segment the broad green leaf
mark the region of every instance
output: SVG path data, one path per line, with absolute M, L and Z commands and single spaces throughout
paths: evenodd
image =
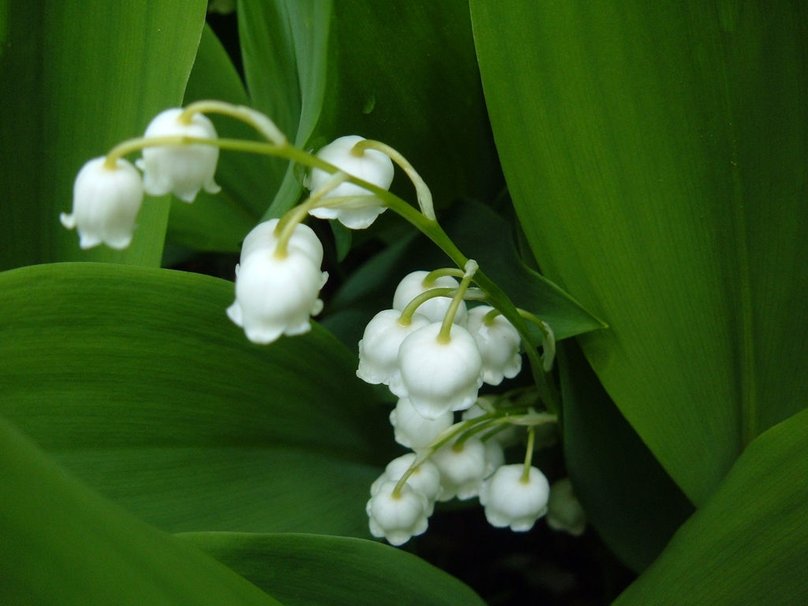
M 238 9 L 240 39 L 248 91 L 256 109 L 268 114 L 290 141 L 300 146 L 306 145 L 320 118 L 326 87 L 326 73 L 332 4 L 330 0 L 239 0 Z M 291 165 L 275 162 L 272 168 L 273 182 L 280 184 L 268 215 L 279 216 L 298 201 L 302 190 L 300 176 Z
M 563 403 L 563 422 L 565 462 L 578 497 L 585 509 L 588 519 L 614 553 L 635 571 L 642 571 L 656 558 L 676 530 L 693 512 L 692 505 L 673 482 L 610 400 L 575 343 L 567 342 L 560 347 L 559 354 Z
M 515 304 L 536 314 L 551 324 L 558 340 L 603 328 L 603 324 L 579 305 L 576 301 L 556 285 L 528 267 L 517 253 L 511 226 L 505 219 L 481 203 L 469 200 L 453 207 L 441 217 L 441 222 L 452 239 L 468 256 L 477 260 L 484 271 L 511 297 Z M 328 304 L 328 315 L 323 322 L 347 343 L 355 344 L 360 338 L 365 326 L 375 313 L 390 306 L 397 282 L 411 271 L 433 269 L 451 264 L 442 251 L 422 238 L 407 237 L 401 239 L 371 259 L 350 276 Z
M 0 125 L 0 181 L 6 190 L 0 207 L 3 246 L 0 255 L 0 268 L 61 260 L 99 260 L 148 265 L 160 264 L 168 210 L 167 198 L 145 200 L 132 246 L 122 253 L 103 248 L 80 252 L 76 233 L 62 228 L 58 213 L 71 211 L 74 176 L 86 161 L 104 154 L 119 141 L 141 135 L 151 118 L 163 109 L 180 104 L 199 40 L 206 4 L 203 0 L 154 2 L 89 0 L 80 2 L 3 2 L 0 11 L 7 15 L 7 38 L 0 55 L 0 95 L 5 115 Z
M 3 486 L 0 496 L 0 603 L 7 604 L 83 606 L 132 605 L 269 605 L 280 604 L 231 571 L 182 541 L 148 526 L 97 495 L 56 465 L 25 436 L 4 420 L 0 419 L 0 475 Z
M 238 252 L 241 240 L 258 221 L 274 195 L 277 184 L 271 180 L 273 166 L 280 162 L 276 159 L 257 155 L 224 151 L 220 155 L 215 179 L 223 190 L 216 195 L 200 192 L 193 204 L 189 205 L 177 199 L 172 200 L 168 237 L 173 242 L 197 250 Z M 185 93 L 185 103 L 205 99 L 214 99 L 247 106 L 251 104 L 238 74 L 226 52 L 212 30 L 206 27 L 203 32 L 199 48 Z M 262 140 L 256 132 L 242 123 L 226 117 L 211 115 L 220 137 Z
M 305 336 L 282 339 L 266 347 L 253 346 L 224 313 L 233 298 L 233 284 L 209 277 L 165 270 L 82 263 L 29 267 L 0 274 L 0 410 L 62 463 L 92 486 L 150 523 L 171 531 L 213 530 L 298 531 L 368 536 L 364 507 L 369 486 L 390 453 L 390 429 L 368 386 L 355 378 L 355 356 L 317 325 Z
M 803 318 L 808 285 L 800 262 L 808 253 L 808 170 L 804 167 L 808 148 L 808 62 L 808 4 L 789 2 L 772 7 L 761 2 L 573 3 L 494 3 L 471 1 L 479 62 L 498 150 L 517 212 L 539 263 L 546 274 L 612 328 L 582 337 L 584 351 L 612 399 L 684 492 L 698 505 L 706 500 L 742 450 L 759 433 L 803 407 L 808 395 L 808 375 L 801 370 L 808 359 L 808 326 Z
M 431 606 L 482 606 L 483 602 L 471 589 L 447 574 L 409 553 L 378 543 L 359 539 L 301 534 L 256 535 L 225 533 L 194 533 L 180 536 L 214 557 L 260 587 L 270 592 L 288 606 L 375 606 L 381 604 L 427 604 Z
M 745 604 L 802 604 L 808 602 L 808 576 L 804 573 L 808 554 L 808 460 L 805 455 L 808 448 L 808 411 L 804 411 L 768 430 L 749 445 L 710 500 L 678 531 L 660 558 L 615 602 L 620 606 L 636 604 L 686 604 L 715 606 Z

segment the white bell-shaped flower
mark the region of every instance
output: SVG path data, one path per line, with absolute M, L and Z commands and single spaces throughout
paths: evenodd
M 115 249 L 124 249 L 130 244 L 135 226 L 135 221 L 144 197 L 143 181 L 140 174 L 131 163 L 123 159 L 118 159 L 112 168 L 105 167 L 105 157 L 100 157 L 89 161 L 81 168 L 74 183 L 73 196 L 73 214 L 61 213 L 60 219 L 63 226 L 69 229 L 76 228 L 79 234 L 81 249 L 88 249 L 103 243 Z
M 432 515 L 435 501 L 441 490 L 441 480 L 440 473 L 435 464 L 428 460 L 424 460 L 416 467 L 408 478 L 406 482 L 412 489 L 426 497 L 429 504 L 426 516 Z M 371 495 L 375 497 L 383 484 L 390 481 L 398 482 L 416 460 L 416 453 L 409 453 L 393 459 L 386 467 L 385 471 L 371 486 Z
M 489 306 L 479 306 L 471 309 L 468 314 L 467 327 L 477 343 L 483 360 L 483 379 L 485 383 L 492 385 L 499 385 L 504 378 L 513 378 L 520 372 L 522 364 L 522 359 L 519 353 L 521 338 L 514 326 L 501 314 L 497 315 L 489 322 L 485 322 L 485 316 L 494 309 Z
M 523 479 L 524 466 L 521 464 L 503 465 L 488 479 L 483 484 L 479 492 L 480 502 L 484 507 L 486 518 L 491 525 L 500 528 L 509 527 L 514 531 L 522 532 L 530 530 L 538 519 L 546 513 L 550 489 L 548 481 L 542 472 L 534 467 L 530 467 L 528 477 Z
M 188 203 L 193 201 L 201 188 L 210 193 L 219 193 L 220 187 L 213 181 L 219 154 L 218 148 L 212 145 L 192 144 L 190 145 L 163 145 L 144 148 L 143 157 L 137 164 L 144 173 L 144 185 L 146 193 L 153 196 L 159 196 L 169 193 Z M 178 119 L 183 112 L 183 108 L 172 108 L 162 112 L 153 119 L 146 130 L 144 137 L 185 136 L 209 139 L 217 139 L 217 133 L 211 121 L 201 113 L 195 113 L 188 125 Z
M 429 324 L 429 319 L 417 313 L 413 315 L 409 323 L 405 325 L 400 323 L 401 311 L 390 309 L 379 312 L 368 324 L 358 345 L 359 353 L 359 365 L 356 373 L 358 377 L 370 384 L 389 384 L 392 378 L 399 373 L 398 362 L 399 349 L 403 340 L 414 331 Z
M 393 493 L 397 482 L 393 481 L 388 481 L 381 484 L 377 489 L 376 494 L 371 497 L 366 506 L 366 511 L 369 518 L 369 526 L 371 534 L 378 538 L 385 538 L 390 544 L 397 546 L 406 543 L 410 538 L 424 533 L 428 526 L 427 512 L 430 508 L 427 497 L 419 493 L 406 483 L 398 494 Z
M 278 243 L 278 239 L 275 231 L 280 219 L 275 218 L 258 224 L 246 235 L 242 243 L 240 258 L 242 263 L 254 252 L 260 250 L 274 250 Z M 288 243 L 288 250 L 299 252 L 309 257 L 315 265 L 320 266 L 323 258 L 323 249 L 322 244 L 313 230 L 305 224 L 297 224 Z
M 555 482 L 550 488 L 550 494 L 547 509 L 547 524 L 555 530 L 564 531 L 574 536 L 582 535 L 586 527 L 586 516 L 581 504 L 575 496 L 571 482 L 569 478 L 564 478 Z
M 399 373 L 392 378 L 388 388 L 400 398 L 407 397 L 420 415 L 434 420 L 448 411 L 464 410 L 472 406 L 477 398 L 479 388 L 482 384 L 482 360 L 476 343 L 465 328 L 452 324 L 448 342 L 442 342 L 438 338 L 441 328 L 441 323 L 433 323 L 418 329 L 405 338 L 400 347 L 398 357 Z
M 352 152 L 354 146 L 365 138 L 353 135 L 341 137 L 320 149 L 316 154 L 318 158 L 333 165 L 348 174 L 366 181 L 383 189 L 389 189 L 394 175 L 394 167 L 390 158 L 379 150 L 367 149 L 358 154 Z M 308 212 L 313 216 L 323 219 L 336 219 L 350 229 L 363 229 L 369 227 L 385 209 L 381 201 L 369 191 L 353 183 L 347 182 L 341 184 L 325 195 L 322 199 L 339 198 L 352 198 L 339 206 L 314 208 Z M 313 192 L 323 186 L 332 177 L 328 172 L 316 168 L 311 171 L 308 182 L 308 188 Z
M 452 276 L 440 276 L 428 285 L 424 285 L 424 280 L 429 272 L 425 271 L 416 271 L 410 273 L 401 280 L 394 293 L 393 304 L 394 309 L 403 310 L 412 299 L 432 288 L 456 288 L 460 285 Z M 426 301 L 418 307 L 418 313 L 424 315 L 432 322 L 441 322 L 446 314 L 451 303 L 451 297 L 436 297 Z M 454 319 L 455 324 L 465 325 L 467 316 L 467 311 L 465 303 L 461 303 Z
M 427 447 L 445 430 L 453 424 L 454 416 L 450 410 L 432 419 L 428 419 L 417 412 L 408 398 L 401 398 L 391 412 L 389 417 L 391 424 L 394 428 L 395 441 L 404 446 L 417 451 Z
M 439 469 L 441 476 L 441 492 L 437 500 L 444 502 L 456 497 L 462 500 L 466 500 L 476 496 L 484 479 L 493 471 L 488 463 L 488 455 L 485 444 L 477 438 L 470 438 L 459 444 L 455 443 L 446 445 L 433 454 L 432 461 Z
M 293 246 L 291 240 L 285 256 L 279 258 L 275 253 L 275 247 L 258 247 L 248 254 L 236 269 L 236 301 L 227 309 L 227 314 L 234 323 L 244 328 L 246 336 L 254 343 L 265 344 L 273 342 L 283 334 L 290 336 L 302 334 L 310 330 L 310 316 L 322 311 L 322 301 L 317 297 L 327 278 L 327 273 L 320 271 L 319 264 L 312 259 L 311 242 L 303 235 L 305 245 L 301 247 Z M 305 226 L 297 225 L 294 232 L 307 233 Z

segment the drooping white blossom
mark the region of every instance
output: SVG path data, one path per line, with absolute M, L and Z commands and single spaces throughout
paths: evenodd
M 534 467 L 530 467 L 527 478 L 523 477 L 524 466 L 520 464 L 502 465 L 490 478 L 483 483 L 479 493 L 480 503 L 484 506 L 486 518 L 491 525 L 500 528 L 509 527 L 514 531 L 522 532 L 530 530 L 538 519 L 546 513 L 550 489 L 548 481 L 542 472 Z
M 428 459 L 421 462 L 413 471 L 406 481 L 411 488 L 427 498 L 429 505 L 427 512 L 427 516 L 431 515 L 434 507 L 434 503 L 441 490 L 441 479 L 439 469 Z M 393 459 L 386 467 L 385 471 L 371 486 L 371 496 L 377 494 L 384 483 L 391 481 L 398 482 L 416 460 L 416 453 L 409 453 Z
M 424 533 L 428 526 L 428 519 L 429 503 L 427 497 L 417 492 L 410 486 L 405 484 L 399 493 L 395 493 L 396 481 L 387 481 L 377 487 L 376 494 L 372 495 L 366 506 L 366 512 L 369 518 L 369 528 L 372 535 L 378 538 L 385 538 L 391 545 L 398 546 L 404 544 L 411 538 Z
M 504 378 L 513 378 L 520 372 L 522 364 L 522 359 L 519 353 L 521 338 L 514 326 L 503 315 L 497 315 L 490 321 L 485 320 L 486 315 L 495 309 L 489 306 L 479 306 L 471 309 L 468 314 L 467 327 L 477 343 L 483 360 L 483 379 L 485 383 L 492 385 L 499 385 Z
M 141 206 L 144 195 L 143 182 L 140 174 L 133 165 L 124 159 L 116 160 L 114 167 L 106 167 L 104 156 L 88 161 L 80 170 L 74 183 L 72 214 L 61 213 L 60 219 L 63 226 L 69 229 L 78 229 L 81 249 L 88 249 L 103 243 L 115 249 L 125 249 L 132 240 L 137 215 Z
M 411 300 L 430 289 L 437 288 L 456 288 L 460 285 L 452 276 L 440 276 L 428 285 L 423 284 L 429 272 L 425 271 L 416 271 L 410 273 L 401 280 L 395 291 L 393 301 L 393 308 L 402 311 Z M 441 322 L 446 314 L 451 303 L 451 297 L 436 297 L 428 300 L 419 306 L 417 311 L 428 318 L 432 322 Z M 466 321 L 467 311 L 465 303 L 461 303 L 453 320 L 455 324 L 464 325 Z
M 359 365 L 356 373 L 358 377 L 370 384 L 389 384 L 394 377 L 399 374 L 398 355 L 401 344 L 406 337 L 416 330 L 430 323 L 427 318 L 417 313 L 412 316 L 409 323 L 405 324 L 400 323 L 401 312 L 393 309 L 380 311 L 366 326 L 363 336 L 358 345 L 359 353 Z
M 280 219 L 275 218 L 259 223 L 246 235 L 242 243 L 240 258 L 240 262 L 244 262 L 249 255 L 258 250 L 275 250 L 278 240 L 276 229 Z M 310 258 L 315 265 L 321 265 L 323 257 L 323 249 L 322 244 L 313 230 L 305 224 L 299 223 L 295 227 L 287 246 L 290 251 L 294 251 L 304 254 Z
M 437 500 L 444 502 L 456 497 L 462 500 L 470 499 L 477 495 L 484 479 L 493 471 L 488 464 L 488 455 L 485 444 L 477 438 L 470 438 L 459 444 L 455 443 L 446 445 L 434 453 L 432 460 L 439 470 L 441 475 L 441 492 Z
M 322 311 L 322 302 L 318 297 L 320 290 L 327 280 L 327 273 L 321 271 L 319 261 L 322 257 L 322 246 L 308 227 L 299 224 L 295 226 L 294 234 L 290 241 L 285 255 L 276 255 L 277 243 L 267 246 L 259 245 L 256 240 L 251 240 L 249 253 L 243 256 L 242 261 L 236 269 L 236 300 L 226 311 L 233 322 L 244 329 L 246 335 L 252 342 L 262 344 L 271 343 L 282 335 L 294 336 L 308 332 L 311 326 L 310 317 Z M 272 230 L 262 227 L 260 233 L 266 236 Z
M 395 441 L 404 446 L 417 451 L 427 447 L 445 430 L 453 424 L 454 415 L 450 410 L 432 419 L 426 418 L 417 412 L 408 398 L 401 398 L 389 416 L 391 424 L 394 428 Z
M 144 185 L 146 193 L 153 196 L 158 196 L 170 193 L 188 203 L 192 202 L 202 188 L 209 193 L 219 193 L 220 187 L 213 181 L 219 154 L 218 148 L 212 145 L 198 144 L 187 145 L 161 145 L 143 148 L 143 158 L 136 163 L 144 173 Z M 194 113 L 188 125 L 179 119 L 183 112 L 183 108 L 171 108 L 163 111 L 152 120 L 145 132 L 145 137 L 184 136 L 209 139 L 217 139 L 217 133 L 211 121 L 201 113 Z
M 353 135 L 341 137 L 320 149 L 316 154 L 318 158 L 335 166 L 349 175 L 357 177 L 385 190 L 389 188 L 394 176 L 394 165 L 386 154 L 370 148 L 354 154 L 354 146 L 365 138 Z M 369 227 L 385 209 L 382 202 L 371 192 L 354 183 L 344 182 L 323 196 L 323 200 L 338 198 L 350 198 L 337 206 L 317 207 L 308 212 L 313 216 L 323 219 L 336 219 L 350 229 L 363 229 Z M 316 168 L 311 171 L 308 181 L 308 188 L 313 192 L 325 185 L 332 176 L 327 172 Z
M 405 338 L 401 344 L 398 356 L 399 373 L 392 378 L 389 385 L 390 390 L 400 398 L 408 398 L 418 413 L 427 418 L 434 419 L 450 411 L 464 410 L 472 406 L 477 398 L 479 388 L 482 384 L 482 360 L 476 343 L 466 329 L 457 325 L 451 326 L 449 339 L 445 342 L 438 339 L 441 328 L 441 323 L 433 323 L 418 329 Z

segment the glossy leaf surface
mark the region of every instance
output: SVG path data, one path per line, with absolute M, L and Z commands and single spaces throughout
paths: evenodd
M 523 227 L 544 273 L 612 327 L 581 339 L 585 353 L 614 402 L 685 493 L 697 504 L 705 502 L 742 450 L 759 433 L 804 407 L 808 395 L 808 375 L 801 370 L 808 359 L 808 326 L 803 317 L 808 285 L 801 262 L 808 254 L 808 170 L 804 167 L 808 146 L 808 40 L 806 4 L 782 2 L 775 9 L 761 2 L 723 3 L 493 3 L 472 0 L 472 16 L 484 87 L 500 158 Z
M 0 604 L 101 606 L 112 604 L 189 605 L 275 605 L 280 604 L 231 571 L 180 540 L 152 528 L 100 497 L 58 466 L 12 425 L 0 418 L 0 478 L 4 484 L 0 496 L 0 561 Z
M 770 429 L 750 444 L 711 499 L 678 531 L 660 557 L 616 602 L 619 606 L 649 604 L 731 605 L 736 604 L 800 604 L 808 600 L 808 577 L 804 574 L 808 553 L 808 484 L 808 460 L 805 455 L 808 445 L 808 411 L 804 411 Z
M 301 531 L 367 536 L 365 504 L 368 487 L 389 455 L 388 426 L 368 387 L 355 378 L 355 356 L 318 326 L 307 336 L 283 339 L 265 347 L 253 346 L 224 313 L 232 298 L 232 284 L 213 278 L 173 271 L 91 264 L 58 264 L 17 269 L 0 275 L 0 413 L 7 416 L 61 462 L 95 488 L 149 522 L 170 531 L 210 530 Z
M 472 590 L 449 575 L 407 552 L 375 542 L 350 538 L 301 534 L 256 535 L 227 533 L 196 533 L 180 536 L 235 570 L 256 585 L 270 592 L 288 606 L 374 606 L 380 604 L 428 604 L 432 606 L 482 606 L 483 602 Z

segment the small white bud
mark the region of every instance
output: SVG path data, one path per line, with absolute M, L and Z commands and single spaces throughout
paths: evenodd
M 89 161 L 81 168 L 74 183 L 73 194 L 73 214 L 61 213 L 60 218 L 62 225 L 68 229 L 77 229 L 80 239 L 80 248 L 87 249 L 104 243 L 115 249 L 124 249 L 130 244 L 135 226 L 135 221 L 143 200 L 144 193 L 142 180 L 140 174 L 131 163 L 123 159 L 118 159 L 113 168 L 106 167 L 104 156 Z
M 393 300 L 393 309 L 403 310 L 412 299 L 432 288 L 456 288 L 460 285 L 452 276 L 443 276 L 439 277 L 426 286 L 423 281 L 429 272 L 425 271 L 415 271 L 404 277 L 396 288 Z M 418 307 L 417 311 L 428 318 L 432 322 L 442 322 L 451 303 L 451 297 L 436 297 L 426 301 Z M 464 325 L 466 321 L 467 311 L 465 303 L 461 303 L 454 319 L 455 324 Z
M 341 137 L 320 149 L 316 154 L 318 158 L 335 166 L 347 174 L 364 180 L 385 190 L 390 187 L 394 174 L 394 167 L 390 158 L 379 150 L 367 149 L 360 154 L 352 153 L 354 146 L 365 138 L 353 135 Z M 381 201 L 369 191 L 353 183 L 347 182 L 341 184 L 323 196 L 323 200 L 334 198 L 351 198 L 338 206 L 314 208 L 308 212 L 313 216 L 323 219 L 336 219 L 350 229 L 363 229 L 369 227 L 385 209 Z M 313 192 L 325 185 L 331 177 L 330 173 L 316 168 L 311 171 L 307 186 Z
M 399 374 L 392 378 L 389 387 L 394 394 L 402 398 L 407 397 L 420 415 L 433 420 L 449 411 L 464 410 L 472 406 L 477 398 L 478 390 L 482 383 L 482 360 L 475 341 L 462 326 L 451 325 L 450 337 L 446 343 L 438 340 L 442 324 L 434 323 L 418 329 L 405 338 L 400 347 L 398 356 Z
M 519 353 L 521 338 L 514 326 L 502 315 L 496 315 L 492 321 L 486 323 L 485 316 L 495 308 L 487 306 L 479 306 L 471 309 L 468 315 L 467 328 L 474 338 L 480 350 L 483 361 L 483 381 L 491 385 L 499 385 L 504 378 L 513 378 L 520 372 L 522 364 L 522 359 Z
M 137 164 L 144 173 L 144 185 L 146 193 L 153 196 L 159 196 L 169 193 L 188 203 L 193 201 L 201 188 L 210 193 L 219 193 L 220 187 L 213 181 L 219 154 L 218 148 L 212 145 L 192 144 L 190 145 L 163 145 L 144 148 L 143 157 Z M 153 119 L 146 130 L 144 137 L 185 136 L 209 139 L 217 139 L 217 133 L 211 121 L 201 113 L 195 113 L 188 125 L 178 119 L 183 112 L 183 108 L 172 108 L 162 112 Z
M 404 544 L 411 538 L 424 533 L 428 526 L 427 513 L 429 506 L 427 498 L 405 483 L 399 494 L 393 494 L 397 482 L 389 481 L 379 486 L 375 495 L 371 497 L 366 506 L 366 511 L 369 518 L 369 528 L 372 535 L 378 538 L 385 538 L 391 545 L 398 546 Z
M 453 424 L 454 416 L 450 410 L 433 419 L 429 419 L 419 414 L 407 398 L 401 398 L 390 414 L 390 421 L 394 429 L 395 441 L 406 447 L 418 450 L 428 447 L 437 437 L 441 433 Z
M 530 467 L 528 477 L 523 479 L 524 466 L 521 464 L 503 465 L 488 479 L 483 484 L 480 490 L 480 503 L 484 506 L 486 518 L 491 525 L 500 528 L 509 527 L 514 531 L 522 532 L 530 530 L 538 519 L 546 513 L 549 494 L 549 485 L 545 476 L 536 467 Z
M 582 535 L 586 527 L 586 516 L 580 503 L 575 495 L 569 477 L 557 481 L 551 486 L 547 514 L 547 524 L 555 530 L 565 531 L 574 536 Z
M 416 330 L 430 323 L 424 316 L 417 313 L 413 315 L 409 324 L 404 325 L 399 322 L 401 311 L 391 309 L 379 312 L 368 324 L 358 345 L 359 353 L 359 366 L 356 372 L 357 376 L 366 382 L 372 384 L 389 384 L 392 378 L 399 373 L 398 362 L 398 355 L 401 344 L 406 337 Z

